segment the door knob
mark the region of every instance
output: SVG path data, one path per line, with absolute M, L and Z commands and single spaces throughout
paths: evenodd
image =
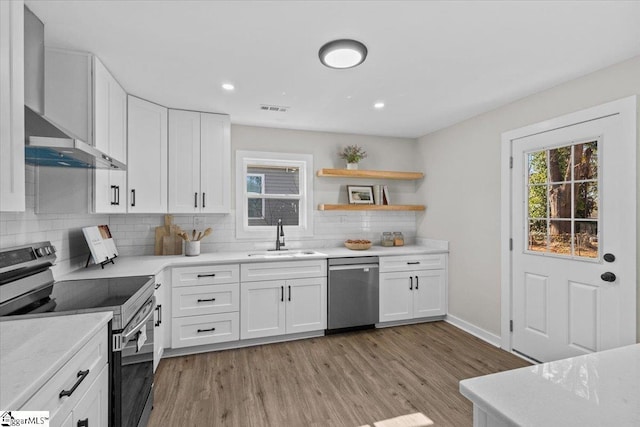
M 606 262 L 614 262 L 616 258 L 614 255 L 614 254 L 609 253 L 605 253 L 603 257 Z
M 601 275 L 601 279 L 604 281 L 609 282 L 613 282 L 616 280 L 616 276 L 614 273 L 610 272 L 606 272 Z

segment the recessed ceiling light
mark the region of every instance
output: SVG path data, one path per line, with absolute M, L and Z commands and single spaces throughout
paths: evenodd
M 222 83 L 222 88 L 227 91 L 232 91 L 236 88 L 235 87 L 233 84 L 229 83 L 224 83 L 223 85 Z
M 385 107 L 385 103 L 383 102 L 377 102 L 374 104 L 374 108 L 379 109 L 383 109 Z
M 327 67 L 339 69 L 351 68 L 363 63 L 367 55 L 367 49 L 365 45 L 357 41 L 349 39 L 342 39 L 329 42 L 322 46 L 319 51 L 319 57 L 321 62 Z

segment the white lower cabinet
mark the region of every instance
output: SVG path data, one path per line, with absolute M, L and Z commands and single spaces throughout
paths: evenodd
M 446 315 L 447 299 L 447 258 L 446 254 L 431 255 L 380 257 L 380 323 L 441 316 Z
M 167 310 L 167 293 L 170 285 L 166 282 L 168 274 L 163 271 L 155 276 L 155 288 L 154 295 L 156 299 L 156 304 L 154 316 L 154 360 L 153 367 L 155 371 L 164 353 L 164 349 L 168 343 L 166 339 L 166 332 L 167 326 L 164 317 Z
M 238 340 L 240 327 L 239 316 L 239 265 L 234 263 L 229 265 L 218 265 L 174 268 L 172 272 L 171 307 L 171 345 L 173 349 L 226 342 Z
M 107 365 L 105 366 L 99 376 L 61 425 L 65 427 L 108 427 L 108 414 L 109 410 L 108 405 L 108 389 L 109 374 Z
M 64 426 L 80 427 L 85 426 L 107 426 L 109 396 L 108 340 L 107 327 L 106 325 L 88 341 L 74 356 L 19 409 L 25 411 L 49 411 L 49 422 L 51 427 Z
M 172 348 L 180 348 L 201 345 L 221 343 L 231 341 L 239 340 L 239 325 L 238 312 L 226 313 L 185 317 L 174 317 L 172 320 Z
M 326 282 L 326 259 L 316 261 L 299 261 L 243 265 L 241 273 L 242 278 L 240 299 L 241 307 L 241 339 L 247 339 L 323 330 L 326 329 L 327 316 Z M 257 271 L 264 271 L 264 277 L 272 277 L 277 274 L 282 280 L 260 280 L 261 276 Z M 319 277 L 295 278 L 301 275 L 316 275 Z M 245 281 L 246 278 L 255 281 Z

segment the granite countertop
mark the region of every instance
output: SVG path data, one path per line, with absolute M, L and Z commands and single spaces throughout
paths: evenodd
M 640 426 L 640 344 L 619 348 L 470 379 L 460 381 L 460 392 L 482 410 L 508 425 L 531 426 Z
M 198 256 L 189 257 L 182 255 L 160 256 L 139 256 L 119 257 L 114 260 L 114 264 L 106 264 L 103 270 L 98 264 L 76 270 L 57 279 L 58 280 L 77 280 L 101 278 L 152 275 L 156 275 L 166 268 L 171 267 L 211 264 L 219 264 L 302 260 L 323 259 L 341 257 L 380 256 L 428 254 L 448 253 L 446 242 L 441 245 L 428 246 L 416 245 L 411 245 L 396 247 L 388 247 L 374 246 L 368 250 L 358 251 L 350 250 L 343 247 L 315 249 L 290 249 L 291 252 L 302 251 L 314 251 L 318 254 L 297 257 L 269 258 L 250 256 L 250 254 L 261 253 L 265 251 L 231 252 L 223 252 L 203 253 Z
M 112 312 L 98 312 L 95 313 L 16 320 L 0 322 L 0 407 L 4 410 L 18 410 L 41 387 L 69 360 L 88 342 L 90 338 L 112 319 Z

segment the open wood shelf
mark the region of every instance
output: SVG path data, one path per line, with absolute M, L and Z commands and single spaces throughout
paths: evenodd
M 379 179 L 411 180 L 423 179 L 424 174 L 420 172 L 408 172 L 390 171 L 368 170 L 329 169 L 326 168 L 318 170 L 317 175 L 319 177 L 331 177 L 354 178 Z
M 319 204 L 318 209 L 322 211 L 335 210 L 358 211 L 425 211 L 425 205 L 377 205 L 355 204 Z

